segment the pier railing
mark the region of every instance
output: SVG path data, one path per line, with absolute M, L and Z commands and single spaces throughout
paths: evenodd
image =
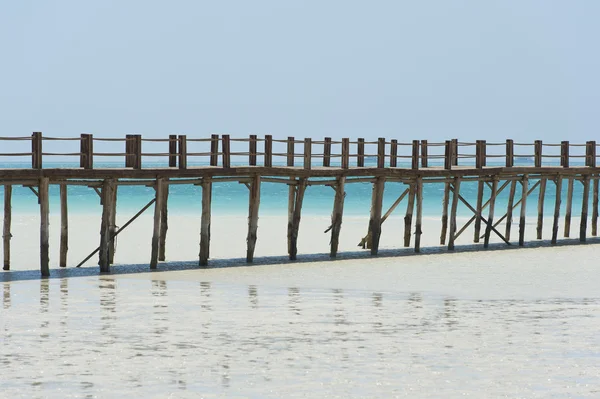
M 251 135 L 247 138 L 233 138 L 226 134 L 220 135 L 214 134 L 206 138 L 193 138 L 186 135 L 170 135 L 166 138 L 144 138 L 140 135 L 133 134 L 118 138 L 95 137 L 91 134 L 82 134 L 78 137 L 44 137 L 41 132 L 34 132 L 31 136 L 19 137 L 0 137 L 0 142 L 6 149 L 6 142 L 29 142 L 30 152 L 0 152 L 0 157 L 31 157 L 31 169 L 41 169 L 44 161 L 52 161 L 62 157 L 77 157 L 81 168 L 94 169 L 94 161 L 100 158 L 123 161 L 126 168 L 141 169 L 144 162 L 167 162 L 170 168 L 188 169 L 188 165 L 203 165 L 227 168 L 236 165 L 271 167 L 275 165 L 310 169 L 314 167 L 337 168 L 402 168 L 415 169 L 435 167 L 449 170 L 461 166 L 480 168 L 491 166 L 522 166 L 541 167 L 547 165 L 568 167 L 572 164 L 596 168 L 597 141 L 548 143 L 538 140 L 532 143 L 516 142 L 510 138 L 503 142 L 489 142 L 482 140 L 463 142 L 456 139 L 434 142 L 426 140 L 399 141 L 395 139 L 388 140 L 384 138 L 368 141 L 363 138 L 334 140 L 330 136 L 321 140 L 288 138 L 284 139 L 275 139 L 270 135 L 263 136 Z M 51 148 L 64 148 L 74 141 L 79 141 L 78 151 L 44 151 L 47 144 Z M 110 143 L 112 152 L 98 151 L 94 149 Z M 124 147 L 122 152 L 113 152 L 117 142 Z M 147 147 L 156 148 L 160 151 L 148 152 Z

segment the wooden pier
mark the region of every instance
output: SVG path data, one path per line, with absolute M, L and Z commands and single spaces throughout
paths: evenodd
M 199 265 L 206 266 L 210 258 L 210 242 L 212 185 L 236 180 L 249 188 L 249 206 L 246 261 L 252 262 L 258 235 L 261 183 L 266 182 L 289 185 L 287 247 L 290 260 L 295 260 L 305 191 L 316 184 L 330 186 L 335 192 L 332 208 L 330 256 L 337 256 L 344 209 L 345 185 L 360 182 L 372 183 L 371 212 L 366 235 L 359 244 L 377 256 L 381 232 L 381 225 L 407 196 L 403 246 L 409 247 L 414 234 L 414 251 L 420 252 L 424 184 L 441 184 L 444 188 L 441 222 L 440 244 L 455 249 L 455 240 L 473 224 L 473 241 L 488 246 L 493 233 L 510 246 L 513 211 L 520 206 L 517 245 L 525 244 L 526 200 L 537 190 L 538 199 L 537 238 L 542 239 L 544 201 L 547 188 L 556 191 L 551 242 L 557 244 L 563 181 L 567 181 L 567 198 L 563 237 L 570 237 L 573 192 L 581 189 L 583 194 L 579 239 L 582 243 L 587 237 L 590 189 L 592 191 L 591 236 L 597 236 L 599 169 L 596 165 L 596 141 L 575 144 L 565 141 L 550 144 L 537 140 L 531 144 L 510 141 L 490 143 L 480 139 L 475 142 L 413 140 L 409 142 L 380 138 L 375 141 L 325 138 L 321 140 L 287 138 L 283 140 L 252 135 L 247 138 L 232 138 L 228 135 L 213 135 L 207 138 L 189 138 L 185 135 L 174 135 L 161 139 L 130 135 L 120 138 L 93 137 L 90 133 L 76 137 L 48 137 L 36 132 L 26 137 L 0 137 L 0 146 L 22 146 L 25 150 L 0 153 L 0 157 L 21 160 L 26 157 L 32 161 L 20 168 L 0 169 L 0 185 L 4 185 L 4 224 L 3 228 L 4 270 L 10 270 L 11 208 L 12 185 L 28 187 L 38 198 L 40 210 L 40 268 L 42 276 L 49 276 L 49 185 L 59 185 L 61 217 L 59 267 L 67 266 L 68 238 L 67 185 L 87 186 L 96 191 L 101 198 L 102 214 L 98 248 L 78 265 L 97 255 L 100 272 L 109 272 L 115 257 L 115 237 L 145 211 L 154 206 L 154 224 L 149 263 L 154 270 L 165 257 L 165 244 L 167 235 L 169 187 L 176 184 L 199 185 L 202 189 L 202 202 Z M 125 185 L 153 186 L 156 196 L 118 230 L 115 225 L 118 188 Z M 383 196 L 386 182 L 399 182 L 408 186 L 387 212 L 383 214 Z M 474 206 L 460 194 L 461 182 L 478 181 L 478 195 Z M 507 188 L 509 192 L 508 206 L 502 217 L 497 218 L 496 197 Z M 473 212 L 471 219 L 462 227 L 457 225 L 457 210 L 460 202 Z M 53 167 L 52 162 L 66 159 L 79 160 L 79 168 Z M 101 145 L 123 148 L 122 152 L 104 152 L 94 150 Z M 97 167 L 99 158 L 121 163 L 111 167 Z M 51 150 L 75 146 L 72 152 Z M 483 198 L 486 184 L 491 192 L 488 199 Z M 146 151 L 147 147 L 160 148 L 159 152 Z M 505 230 L 500 232 L 499 225 L 505 221 Z

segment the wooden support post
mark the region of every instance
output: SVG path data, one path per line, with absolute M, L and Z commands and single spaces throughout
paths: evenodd
M 212 182 L 211 178 L 207 177 L 202 180 L 201 186 L 202 188 L 202 202 L 200 247 L 199 262 L 199 266 L 207 266 L 210 253 L 210 239 L 211 217 L 212 187 Z
M 383 198 L 385 183 L 385 177 L 377 177 L 373 185 L 371 208 L 370 215 L 369 230 L 371 233 L 372 240 L 371 251 L 371 255 L 377 255 L 381 233 L 381 222 Z
M 481 223 L 482 213 L 483 199 L 484 185 L 484 181 L 478 181 L 478 188 L 476 204 L 475 226 L 474 227 L 474 243 L 478 243 L 480 239 Z
M 324 141 L 323 162 L 323 166 L 326 167 L 330 167 L 331 153 L 331 138 L 329 137 L 325 137 Z
M 60 242 L 60 246 L 59 267 L 66 267 L 67 260 L 68 244 L 68 212 L 67 189 L 67 184 L 60 184 L 60 201 L 61 227 Z
M 448 214 L 449 200 L 450 184 L 447 180 L 444 184 L 444 192 L 442 206 L 442 218 L 441 222 L 442 222 L 440 238 L 440 245 L 446 245 L 446 240 L 448 224 Z
M 114 262 L 115 249 L 116 245 L 116 240 L 112 239 L 115 235 L 116 231 L 116 210 L 117 198 L 118 184 L 115 184 L 114 188 L 112 192 L 112 197 L 110 200 L 111 204 L 110 213 L 109 236 L 110 237 L 109 246 L 109 254 L 108 252 L 109 259 L 109 263 L 111 266 Z
M 42 132 L 33 132 L 31 141 L 32 155 L 32 169 L 42 169 Z
M 394 168 L 397 167 L 397 156 L 398 144 L 396 139 L 392 139 L 391 141 L 390 154 L 390 167 Z
M 46 277 L 50 275 L 49 268 L 49 178 L 43 176 L 39 181 L 39 192 L 38 190 L 39 197 L 41 222 L 40 237 L 40 268 L 42 277 Z
M 102 192 L 102 207 L 103 205 L 101 224 L 100 239 L 99 260 L 100 272 L 105 273 L 109 272 L 110 259 L 109 250 L 111 238 L 110 230 L 112 209 L 112 200 L 114 197 L 115 184 L 114 179 L 106 179 L 103 181 Z
M 506 219 L 505 237 L 507 241 L 510 241 L 512 222 L 512 218 L 514 206 L 514 202 L 516 191 L 517 181 L 513 180 L 510 184 L 510 188 L 507 208 Z
M 417 201 L 416 206 L 416 211 L 415 236 L 415 252 L 419 253 L 421 240 L 422 230 L 423 196 L 423 182 L 422 177 L 418 176 L 416 180 L 416 197 Z
M 561 152 L 560 163 L 562 167 L 568 168 L 569 166 L 569 141 L 561 141 Z
M 151 252 L 150 269 L 157 269 L 158 260 L 159 246 L 161 227 L 161 214 L 163 207 L 164 194 L 163 192 L 165 184 L 164 183 L 164 178 L 157 178 L 156 182 L 155 197 L 156 201 L 154 207 L 153 229 L 153 233 L 151 247 Z
M 413 140 L 412 143 L 412 151 L 411 158 L 412 162 L 411 167 L 413 170 L 417 170 L 419 167 L 419 140 Z
M 342 141 L 342 148 L 341 165 L 343 169 L 348 169 L 349 167 L 349 157 L 350 145 L 349 138 L 343 138 Z
M 585 242 L 586 240 L 587 223 L 588 211 L 589 195 L 590 189 L 590 176 L 591 175 L 587 174 L 583 176 L 582 184 L 583 182 L 583 188 L 582 207 L 580 225 L 580 242 Z
M 87 169 L 93 169 L 93 136 L 90 134 L 80 134 L 80 167 Z M 133 160 L 128 161 L 132 164 L 127 166 L 133 166 Z
M 211 142 L 210 149 L 210 166 L 218 166 L 219 144 L 219 135 L 217 134 L 212 134 L 210 144 Z
M 477 140 L 476 143 L 476 167 L 480 169 L 486 166 L 486 141 L 484 140 Z
M 455 235 L 457 228 L 457 209 L 459 200 L 460 190 L 460 184 L 461 182 L 460 177 L 455 177 L 453 187 L 453 196 L 451 209 L 450 220 L 450 227 L 448 245 L 448 250 L 455 250 Z
M 519 246 L 524 246 L 524 240 L 526 221 L 526 206 L 528 194 L 528 175 L 524 173 L 522 180 L 522 187 L 521 206 L 520 211 L 519 234 Z
M 178 141 L 179 141 L 178 145 L 179 161 L 179 169 L 187 169 L 187 140 L 186 135 L 179 135 Z
M 565 215 L 564 237 L 569 239 L 570 235 L 571 216 L 572 212 L 572 204 L 574 185 L 574 179 L 572 176 L 568 176 L 567 199 Z
M 514 165 L 514 141 L 511 139 L 507 139 L 506 142 L 506 167 L 513 167 Z
M 249 165 L 252 166 L 256 166 L 257 164 L 257 135 L 250 135 L 249 138 Z
M 538 211 L 537 230 L 536 228 L 537 235 L 537 239 L 542 239 L 543 227 L 543 215 L 545 195 L 546 188 L 547 178 L 540 178 L 540 182 L 538 202 Z
M 142 136 L 138 134 L 137 134 L 135 135 L 134 136 L 134 148 L 133 146 L 134 161 L 133 168 L 136 169 L 141 169 L 142 167 Z
M 494 175 L 492 182 L 490 199 L 489 208 L 489 214 L 488 219 L 486 224 L 486 228 L 484 240 L 484 248 L 488 248 L 492 229 L 493 225 L 494 214 L 496 198 L 497 195 L 498 177 Z
M 176 167 L 177 165 L 177 135 L 169 135 L 169 167 Z
M 534 161 L 535 167 L 541 167 L 542 165 L 542 157 L 543 147 L 542 140 L 535 140 L 534 145 Z
M 444 167 L 444 169 L 449 170 L 453 169 L 452 168 L 453 152 L 453 148 L 452 141 L 446 139 L 445 144 Z
M 554 245 L 557 243 L 559 224 L 560 210 L 562 195 L 562 182 L 563 178 L 561 175 L 557 175 L 555 179 L 556 192 L 555 199 L 554 217 L 551 243 Z
M 133 148 L 132 143 L 133 139 L 133 135 L 127 134 L 125 137 L 125 167 L 133 167 L 132 148 Z M 80 166 L 84 168 L 85 161 L 84 152 L 84 135 L 81 135 L 80 144 L 81 144 L 80 159 Z
M 454 166 L 458 166 L 458 158 L 459 154 L 458 147 L 458 139 L 453 139 L 451 140 L 452 152 L 452 165 Z
M 290 242 L 290 247 L 289 260 L 296 260 L 297 256 L 297 242 L 301 217 L 301 212 L 304 194 L 307 186 L 307 182 L 306 178 L 299 178 L 297 187 L 295 199 L 293 215 Z
M 288 187 L 288 224 L 287 233 L 288 251 L 288 255 L 291 255 L 291 244 L 293 228 L 293 222 L 295 206 L 296 196 L 296 184 L 290 184 Z M 295 177 L 290 177 L 291 181 L 296 182 Z
M 253 262 L 255 247 L 257 239 L 258 220 L 260 200 L 260 194 L 261 178 L 258 174 L 253 177 L 250 185 L 249 200 L 248 232 L 247 237 L 247 249 L 246 262 L 250 263 Z
M 11 232 L 11 215 L 12 185 L 4 185 L 4 214 L 3 237 L 4 263 L 3 270 L 10 270 L 10 242 L 12 237 Z
M 378 138 L 377 162 L 377 167 L 380 168 L 384 168 L 385 166 L 385 138 Z
M 295 145 L 295 141 L 294 137 L 288 137 L 287 142 L 287 166 L 294 166 L 295 154 L 295 148 L 294 150 Z
M 304 169 L 310 170 L 311 168 L 312 148 L 312 139 L 310 138 L 305 138 L 304 141 Z
M 169 179 L 165 178 L 163 184 L 162 197 L 161 206 L 162 204 L 161 215 L 160 231 L 159 240 L 158 261 L 166 261 L 166 239 L 168 228 L 168 208 L 169 186 Z
M 344 176 L 337 178 L 337 183 L 335 187 L 335 192 L 334 205 L 332 214 L 331 219 L 332 227 L 331 231 L 330 252 L 330 257 L 336 257 L 339 245 L 339 236 L 341 229 L 343 213 L 344 202 L 345 196 L 345 178 Z
M 592 226 L 592 230 L 591 232 L 592 236 L 597 236 L 598 215 L 599 213 L 598 206 L 599 208 L 599 185 L 598 176 L 597 174 L 593 180 L 593 199 L 592 208 L 593 206 L 592 215 L 592 220 L 591 222 Z
M 586 144 L 586 156 L 585 161 L 586 159 L 585 165 L 589 167 L 596 167 L 596 141 L 587 141 Z
M 421 140 L 421 167 L 424 168 L 428 167 L 428 141 L 426 140 Z
M 364 162 L 365 156 L 364 158 L 365 151 L 365 147 L 364 138 L 358 138 L 357 143 L 357 167 L 364 167 Z
M 222 164 L 223 168 L 230 168 L 230 157 L 231 159 L 230 152 L 230 135 L 226 134 L 222 136 Z
M 405 225 L 404 232 L 404 247 L 410 247 L 410 244 L 412 232 L 412 219 L 415 200 L 416 190 L 415 184 L 411 181 L 409 184 L 409 194 L 406 213 L 404 220 Z
M 272 167 L 272 135 L 265 135 L 264 152 L 264 166 L 267 167 Z

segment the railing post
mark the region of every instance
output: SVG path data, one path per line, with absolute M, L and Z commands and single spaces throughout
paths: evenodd
M 129 167 L 133 166 L 132 149 L 133 136 L 129 134 L 127 134 L 125 140 L 125 155 L 126 153 L 125 160 L 125 167 Z M 84 165 L 84 161 L 82 157 L 80 163 L 82 168 Z M 83 153 L 83 134 L 81 141 L 82 139 L 81 153 Z
M 596 167 L 596 141 L 587 141 L 586 144 L 586 166 L 591 167 Z
M 360 167 L 364 167 L 364 154 L 365 150 L 364 138 L 358 138 L 357 143 L 357 166 Z
M 179 135 L 178 139 L 179 143 L 178 142 L 179 164 L 179 169 L 187 169 L 187 139 L 186 135 Z
M 411 166 L 413 170 L 415 170 L 419 169 L 419 140 L 413 140 L 412 143 L 412 164 Z
M 210 159 L 210 166 L 218 166 L 219 139 L 219 135 L 217 134 L 212 134 L 211 137 L 211 147 L 210 154 L 211 152 Z
M 142 167 L 142 136 L 138 134 L 134 136 L 134 140 L 135 138 L 133 151 L 134 157 L 134 161 L 133 168 L 136 169 L 141 169 Z
M 348 169 L 349 167 L 349 155 L 350 143 L 349 138 L 343 138 L 342 141 L 342 148 L 341 165 L 343 169 Z
M 377 168 L 384 168 L 385 166 L 385 138 L 378 138 L 378 142 L 377 161 Z
M 446 140 L 445 143 L 445 148 L 444 165 L 444 169 L 449 170 L 453 169 L 452 168 L 452 161 L 454 157 L 453 154 L 453 145 L 451 140 Z
M 177 165 L 177 135 L 169 135 L 169 167 L 176 167 Z
M 312 146 L 312 139 L 310 138 L 305 138 L 304 141 L 304 169 L 311 169 Z
M 391 141 L 390 154 L 390 167 L 394 168 L 397 167 L 397 154 L 398 144 L 396 139 L 392 139 Z
M 257 135 L 250 135 L 249 138 L 249 165 L 252 166 L 256 166 L 257 162 Z
M 562 166 L 566 168 L 569 167 L 569 141 L 561 141 L 561 155 L 560 159 L 561 165 Z
M 32 169 L 42 169 L 42 132 L 33 132 L 31 144 L 32 148 Z
M 427 168 L 428 166 L 428 141 L 426 140 L 421 140 L 421 164 L 422 168 Z
M 323 166 L 326 167 L 330 167 L 331 151 L 331 138 L 329 137 L 325 137 L 324 142 L 323 162 Z
M 293 167 L 295 162 L 295 141 L 294 137 L 288 137 L 287 140 L 287 166 Z
M 451 140 L 452 144 L 452 164 L 453 166 L 457 166 L 458 164 L 458 154 L 459 156 L 458 149 L 458 139 L 453 139 Z
M 230 168 L 230 135 L 226 134 L 222 136 L 222 164 L 223 168 Z
M 484 140 L 476 140 L 476 168 L 481 169 L 486 166 L 486 141 Z
M 542 146 L 543 148 L 542 140 L 536 140 L 534 143 L 534 157 L 535 167 L 541 167 L 542 165 Z
M 93 169 L 93 136 L 90 134 L 80 134 L 80 167 L 87 169 Z
M 265 152 L 264 157 L 264 166 L 267 167 L 272 167 L 272 135 L 265 135 L 264 152 Z
M 514 165 L 514 141 L 511 139 L 507 139 L 506 142 L 506 167 L 513 167 Z

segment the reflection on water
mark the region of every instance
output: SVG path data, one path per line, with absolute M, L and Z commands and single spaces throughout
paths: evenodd
M 252 396 L 257 397 L 323 396 L 342 397 L 428 397 L 474 395 L 485 392 L 490 396 L 562 397 L 596 395 L 600 370 L 599 299 L 475 300 L 418 292 L 403 293 L 344 289 L 323 290 L 215 284 L 179 281 L 100 278 L 45 280 L 3 284 L 3 306 L 0 321 L 0 373 L 3 380 L 1 397 L 65 397 L 65 391 L 76 397 L 119 396 L 135 388 L 138 397 Z M 39 306 L 31 295 L 39 284 Z

